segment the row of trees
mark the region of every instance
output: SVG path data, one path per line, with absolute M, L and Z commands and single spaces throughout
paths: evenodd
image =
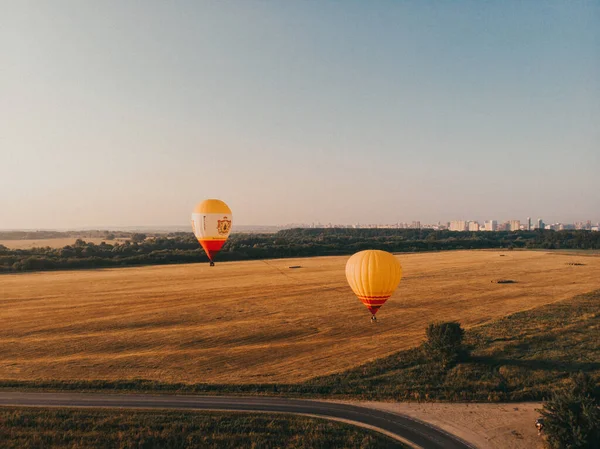
M 293 229 L 271 234 L 232 234 L 219 255 L 219 261 L 225 261 L 337 255 L 345 255 L 367 249 L 378 249 L 394 252 L 409 252 L 469 249 L 504 249 L 525 248 L 558 249 L 600 249 L 600 233 L 587 231 L 462 232 L 408 229 Z M 207 258 L 191 233 L 177 233 L 149 238 L 144 234 L 129 234 L 131 240 L 123 243 L 106 243 L 96 244 L 79 239 L 74 244 L 59 248 L 10 249 L 0 244 L 0 272 L 8 272 L 107 267 L 137 265 L 206 262 Z

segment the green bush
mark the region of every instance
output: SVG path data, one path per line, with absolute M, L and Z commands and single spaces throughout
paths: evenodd
M 463 345 L 464 331 L 459 322 L 440 322 L 438 323 L 431 323 L 426 330 L 427 341 L 422 345 L 424 349 L 429 356 L 435 360 L 439 360 L 444 366 L 457 361 L 464 352 Z
M 554 393 L 551 399 L 545 403 L 541 411 L 544 421 L 544 426 L 543 430 L 546 436 L 549 447 L 553 449 L 600 449 L 600 405 L 597 395 L 597 387 L 588 375 L 581 373 L 572 379 L 571 387 L 565 391 Z

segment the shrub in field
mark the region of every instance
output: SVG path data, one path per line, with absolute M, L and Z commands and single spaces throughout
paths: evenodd
M 423 345 L 425 352 L 431 357 L 442 362 L 443 365 L 447 365 L 457 361 L 462 355 L 464 350 L 463 345 L 464 331 L 459 322 L 441 322 L 439 323 L 432 323 L 427 327 L 426 332 L 427 341 Z

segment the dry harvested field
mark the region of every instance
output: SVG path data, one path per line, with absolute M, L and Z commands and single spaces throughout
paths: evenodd
M 0 379 L 152 379 L 167 382 L 201 382 L 218 383 L 293 382 L 340 371 L 421 343 L 426 324 L 434 320 L 458 320 L 468 328 L 511 313 L 567 298 L 600 288 L 600 258 L 521 251 L 465 251 L 398 255 L 404 270 L 404 279 L 396 293 L 380 311 L 378 324 L 371 325 L 367 309 L 355 298 L 345 281 L 344 268 L 347 257 L 336 257 L 221 263 L 212 268 L 205 264 L 1 275 L 0 280 Z M 499 279 L 513 279 L 515 284 L 492 283 Z M 568 265 L 578 261 L 585 265 Z M 299 269 L 287 268 L 299 264 Z
M 79 238 L 88 242 L 96 244 L 100 244 L 101 242 L 105 242 L 109 244 L 121 243 L 129 239 L 117 238 L 113 240 L 107 240 L 104 238 L 69 237 L 68 237 L 66 238 L 34 239 L 24 239 L 4 240 L 0 240 L 0 244 L 10 249 L 30 249 L 36 247 L 42 247 L 61 248 L 67 245 L 72 245 Z

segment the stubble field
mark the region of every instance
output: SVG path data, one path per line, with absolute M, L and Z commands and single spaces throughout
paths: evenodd
M 338 372 L 421 343 L 427 323 L 437 320 L 458 320 L 467 328 L 510 314 L 600 288 L 600 258 L 524 251 L 464 251 L 398 255 L 405 275 L 399 288 L 378 314 L 378 324 L 371 324 L 368 311 L 355 297 L 345 281 L 344 268 L 347 257 L 337 257 L 222 263 L 212 267 L 202 264 L 79 271 L 0 275 L 0 380 L 87 380 L 150 379 L 164 382 L 221 383 L 295 382 L 326 374 Z M 497 279 L 514 279 L 514 284 L 494 284 Z

